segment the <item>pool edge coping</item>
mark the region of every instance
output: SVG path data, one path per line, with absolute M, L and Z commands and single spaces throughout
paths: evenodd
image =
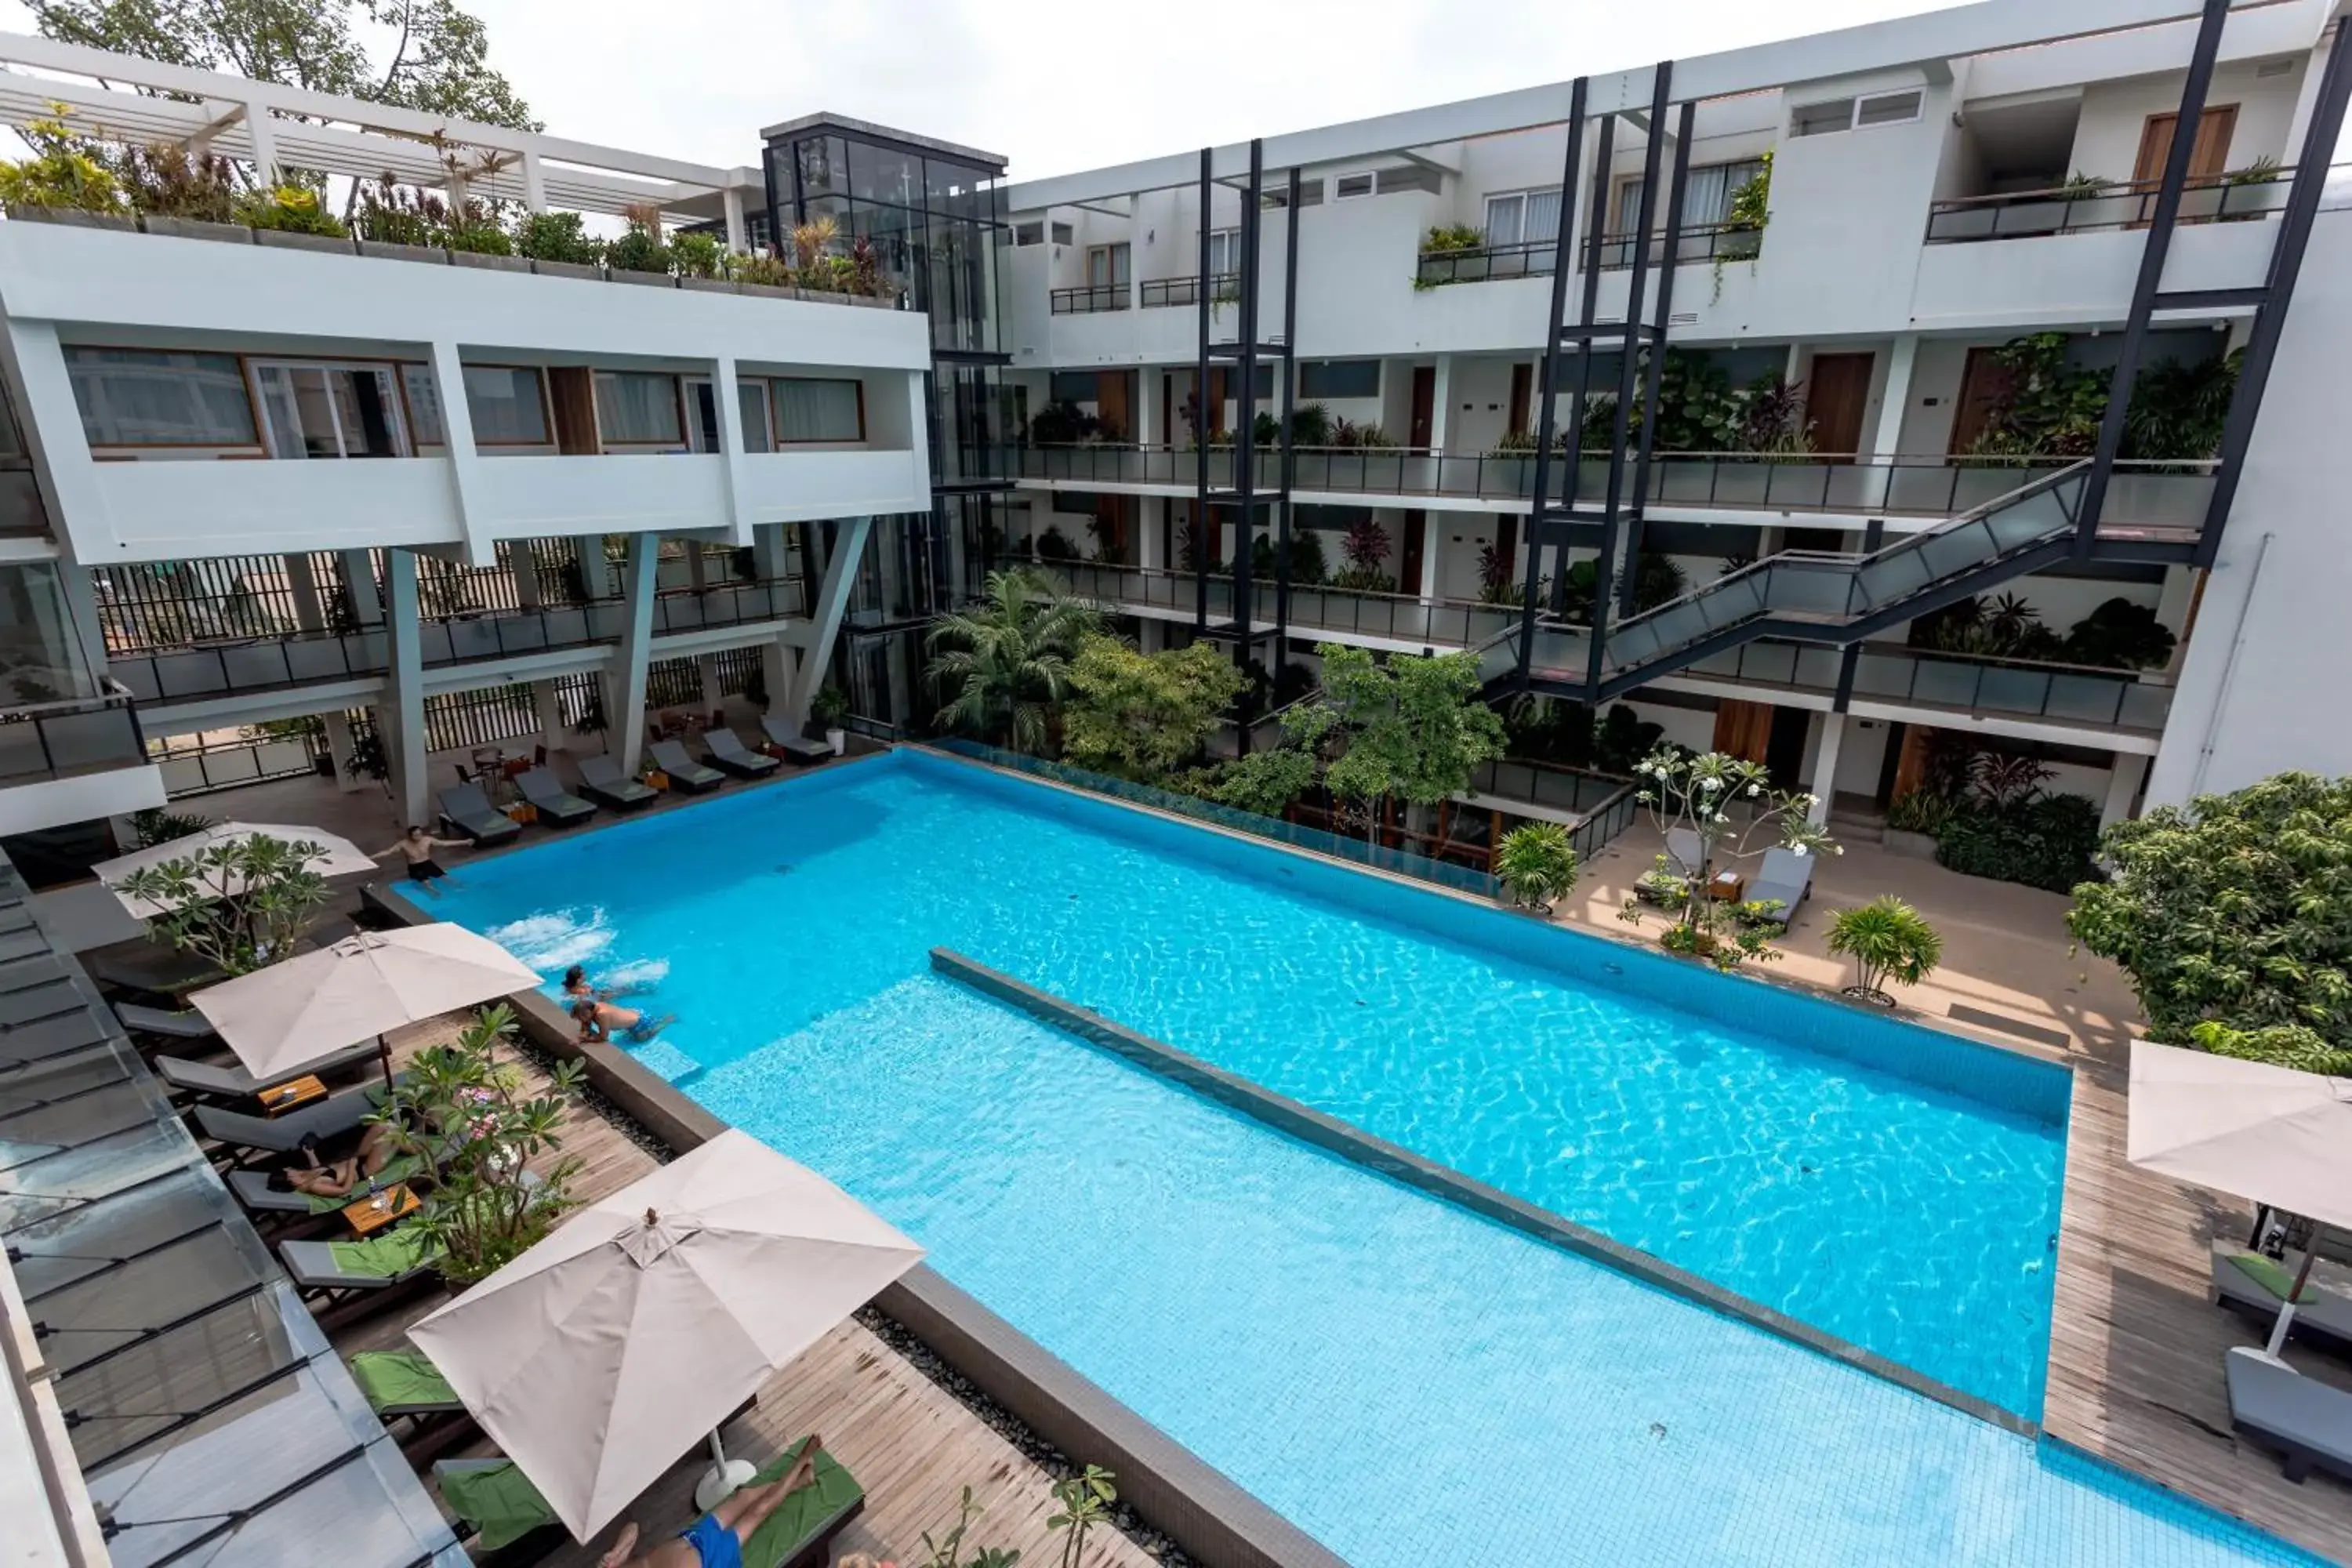
M 905 1327 L 957 1373 L 1076 1463 L 1100 1463 L 1117 1474 L 1121 1500 L 1205 1568 L 1353 1568 L 1347 1560 L 924 1263 L 877 1294 L 873 1305 Z M 551 1056 L 582 1063 L 588 1085 L 679 1155 L 728 1131 L 730 1125 L 610 1042 L 582 1042 L 567 1016 L 543 993 L 530 990 L 506 998 L 530 1043 Z M 413 927 L 441 922 L 435 915 L 371 886 L 362 889 L 362 901 Z
M 2038 1423 L 1707 1280 L 1703 1277 L 1425 1157 L 945 947 L 930 949 L 932 970 L 1018 1009 L 1036 1019 L 1309 1145 L 1696 1305 L 2032 1441 L 2043 1436 Z

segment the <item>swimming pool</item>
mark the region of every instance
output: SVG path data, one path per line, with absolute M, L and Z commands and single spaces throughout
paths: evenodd
M 1430 1563 L 1475 1541 L 1481 1562 L 1819 1562 L 1949 1561 L 1955 1542 L 1981 1543 L 1980 1561 L 2210 1563 L 2303 1560 L 2188 1506 L 1294 1143 L 929 974 L 928 948 L 947 944 L 1370 1130 L 2001 1404 L 2038 1409 L 2065 1083 L 2055 1069 L 1370 879 L 948 763 L 900 755 L 478 864 L 440 911 L 498 935 L 551 973 L 571 960 L 656 973 L 674 1047 L 702 1065 L 684 1088 L 719 1114 L 825 1172 L 926 1243 L 947 1276 L 1362 1568 Z

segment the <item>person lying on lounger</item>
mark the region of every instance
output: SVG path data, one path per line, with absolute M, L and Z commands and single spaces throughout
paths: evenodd
M 305 1139 L 299 1146 L 301 1153 L 310 1163 L 307 1168 L 294 1168 L 273 1173 L 268 1184 L 272 1190 L 299 1192 L 310 1195 L 333 1197 L 348 1195 L 379 1173 L 397 1153 L 396 1142 L 388 1124 L 375 1123 L 366 1127 L 354 1157 L 331 1163 L 321 1159 L 316 1139 Z
M 423 890 L 437 898 L 440 891 L 433 884 L 437 879 L 447 880 L 454 886 L 463 886 L 432 859 L 432 851 L 436 848 L 466 847 L 464 840 L 442 840 L 433 836 L 422 826 L 411 826 L 402 839 L 394 846 L 373 854 L 371 858 L 383 858 L 397 852 L 405 857 L 409 879 L 422 887 Z
M 646 1044 L 676 1019 L 676 1015 L 667 1015 L 657 1019 L 649 1019 L 640 1011 L 590 998 L 575 1002 L 570 1012 L 580 1026 L 583 1042 L 603 1042 L 616 1037 L 631 1044 Z
M 812 1436 L 799 1458 L 778 1480 L 764 1486 L 745 1488 L 732 1494 L 676 1538 L 663 1542 L 641 1555 L 633 1555 L 640 1533 L 635 1522 L 625 1523 L 613 1548 L 599 1560 L 598 1568 L 742 1568 L 741 1548 L 790 1493 L 810 1481 L 822 1440 Z

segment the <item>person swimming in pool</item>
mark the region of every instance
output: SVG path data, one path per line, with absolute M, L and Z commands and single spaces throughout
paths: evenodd
M 605 1002 L 651 992 L 652 985 L 633 982 L 595 987 L 589 983 L 583 965 L 574 964 L 567 969 L 562 978 L 562 994 L 567 1004 L 574 1005 L 583 1001 Z
M 630 1044 L 641 1045 L 650 1041 L 677 1018 L 675 1014 L 650 1020 L 642 1012 L 590 997 L 575 1002 L 570 1012 L 580 1026 L 582 1042 L 589 1043 L 605 1041 L 616 1037 Z

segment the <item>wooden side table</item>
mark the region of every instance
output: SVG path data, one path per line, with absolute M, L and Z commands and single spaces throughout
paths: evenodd
M 670 781 L 666 772 L 656 770 L 646 774 L 645 781 L 648 787 L 657 790 L 666 790 L 669 788 Z
M 397 1184 L 373 1196 L 363 1196 L 346 1205 L 341 1212 L 355 1234 L 364 1237 L 415 1213 L 422 1206 L 421 1202 L 410 1188 L 404 1183 Z
M 258 1090 L 255 1096 L 266 1115 L 273 1117 L 325 1098 L 328 1090 L 316 1075 L 306 1075 Z
M 1710 879 L 1708 886 L 1710 897 L 1716 900 L 1738 902 L 1743 898 L 1745 890 L 1745 878 L 1736 871 L 1719 872 Z

